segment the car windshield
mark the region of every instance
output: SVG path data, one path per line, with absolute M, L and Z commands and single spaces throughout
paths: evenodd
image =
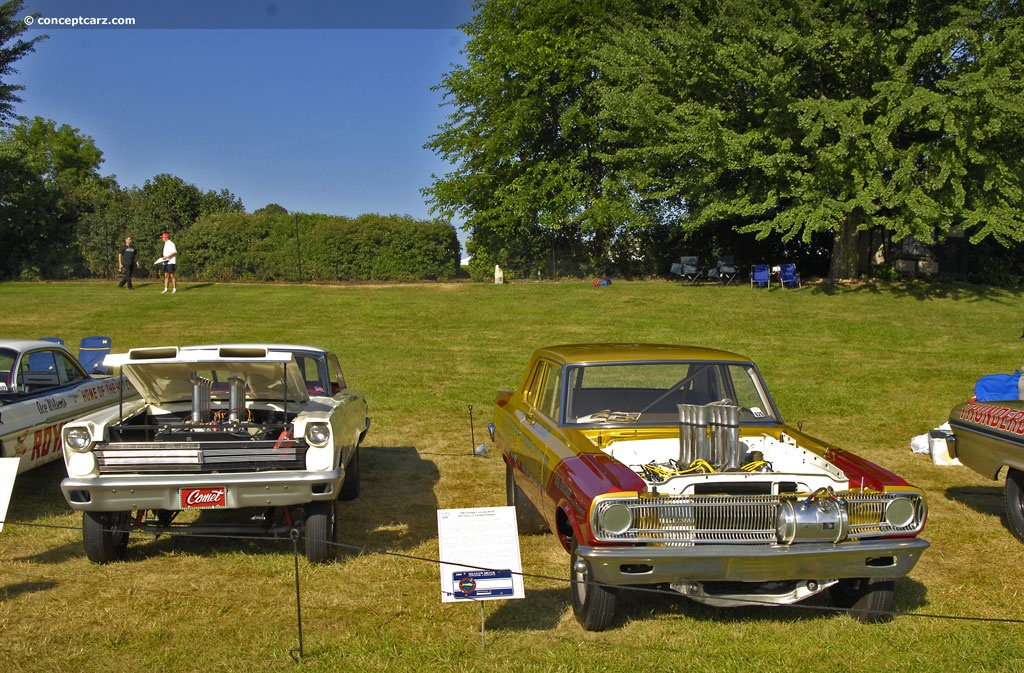
M 570 425 L 615 424 L 677 424 L 680 420 L 679 405 L 732 404 L 740 406 L 740 423 L 778 423 L 775 407 L 755 366 L 750 363 L 736 363 L 696 361 L 691 362 L 655 362 L 570 366 L 566 368 L 566 401 L 563 422 Z

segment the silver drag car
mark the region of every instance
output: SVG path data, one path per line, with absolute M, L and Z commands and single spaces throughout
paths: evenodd
M 206 532 L 230 533 L 257 532 L 281 536 L 304 529 L 306 555 L 311 562 L 324 562 L 333 557 L 338 500 L 354 499 L 359 493 L 358 449 L 370 425 L 365 397 L 348 388 L 336 354 L 308 346 L 262 344 L 230 344 L 212 346 L 139 348 L 105 358 L 104 365 L 120 368 L 142 394 L 139 401 L 82 418 L 64 427 L 64 454 L 68 476 L 60 486 L 71 509 L 83 511 L 83 541 L 88 558 L 104 564 L 124 557 L 131 528 L 159 534 L 198 525 L 196 521 L 178 521 L 178 515 L 187 510 L 252 508 L 259 511 L 239 521 L 203 527 Z

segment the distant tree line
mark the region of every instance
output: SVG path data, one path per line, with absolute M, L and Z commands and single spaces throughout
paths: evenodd
M 179 273 L 183 278 L 226 280 L 372 280 L 391 281 L 452 279 L 459 271 L 460 245 L 453 225 L 403 216 L 364 215 L 356 218 L 321 215 L 291 214 L 275 203 L 248 215 L 240 199 L 226 189 L 205 191 L 173 175 L 158 174 L 139 187 L 122 188 L 113 177 L 99 174 L 103 155 L 91 138 L 68 126 L 36 116 L 0 131 L 0 280 L 68 279 L 93 277 L 110 278 L 116 274 L 117 253 L 126 236 L 132 236 L 141 256 L 140 277 L 154 272 L 147 260 L 159 258 L 162 244 L 157 238 L 162 231 L 170 231 L 180 251 Z
M 240 199 L 226 189 L 205 191 L 170 174 L 157 174 L 141 186 L 121 187 L 114 177 L 99 173 L 103 155 L 92 139 L 68 125 L 39 117 L 29 120 L 18 117 L 15 108 L 25 87 L 9 83 L 17 62 L 45 39 L 44 34 L 25 40 L 26 23 L 16 19 L 24 4 L 22 0 L 0 2 L 0 280 L 33 280 L 115 276 L 118 249 L 130 235 L 140 253 L 140 277 L 154 272 L 149 260 L 159 257 L 163 246 L 157 236 L 168 230 L 179 248 L 178 274 L 186 278 L 226 280 L 404 280 L 451 279 L 459 272 L 460 244 L 452 224 L 395 215 L 365 215 L 355 218 L 290 213 L 275 203 L 248 215 Z

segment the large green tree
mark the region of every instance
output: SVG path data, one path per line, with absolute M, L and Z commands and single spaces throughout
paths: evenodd
M 81 271 L 82 260 L 76 244 L 79 222 L 96 208 L 98 198 L 111 187 L 114 179 L 102 177 L 98 171 L 103 157 L 91 138 L 66 124 L 58 126 L 55 121 L 34 117 L 0 133 L 0 147 L 4 148 L 7 161 L 0 161 L 0 173 L 7 184 L 3 196 L 5 213 L 0 223 L 0 237 L 4 242 L 1 272 L 7 276 L 60 278 L 75 275 Z
M 990 236 L 1007 245 L 1024 240 L 1022 149 L 1024 145 L 1024 27 L 1018 0 L 720 0 L 670 0 L 650 3 L 650 15 L 622 20 L 602 51 L 601 116 L 611 150 L 605 158 L 615 175 L 640 200 L 679 205 L 685 227 L 698 230 L 722 221 L 757 235 L 807 240 L 823 231 L 833 235 L 831 276 L 854 277 L 883 252 L 877 242 L 913 236 L 926 242 L 962 229 L 976 242 Z
M 603 166 L 596 157 L 597 109 L 589 88 L 597 76 L 595 62 L 600 26 L 615 2 L 599 0 L 562 1 L 489 0 L 480 4 L 467 32 L 466 63 L 445 75 L 440 86 L 452 111 L 443 127 L 426 144 L 455 167 L 424 191 L 435 212 L 449 219 L 462 219 L 473 234 L 468 246 L 477 268 L 499 263 L 529 274 L 548 269 L 551 255 L 568 256 L 582 252 L 584 240 L 599 245 L 608 223 L 587 207 L 599 193 Z
M 570 3 L 560 0 L 484 0 L 468 29 L 467 63 L 448 74 L 440 84 L 455 109 L 429 146 L 457 167 L 425 191 L 438 211 L 464 220 L 473 233 L 468 248 L 490 263 L 509 257 L 543 259 L 547 239 L 588 252 L 594 267 L 617 251 L 619 260 L 651 256 L 647 245 L 669 246 L 668 226 L 693 239 L 741 235 L 820 250 L 823 237 L 831 244 L 831 276 L 853 277 L 881 258 L 888 244 L 912 235 L 927 242 L 964 230 L 975 243 L 989 238 L 1007 246 L 1024 240 L 1022 156 L 1024 125 L 1024 33 L 1020 0 L 646 0 Z
M 9 125 L 18 119 L 14 109 L 14 105 L 22 101 L 18 94 L 25 86 L 11 83 L 10 77 L 16 73 L 15 64 L 23 57 L 34 50 L 36 44 L 43 39 L 45 35 L 39 35 L 27 40 L 22 37 L 28 28 L 24 22 L 16 18 L 22 10 L 24 0 L 11 0 L 0 4 L 0 128 Z

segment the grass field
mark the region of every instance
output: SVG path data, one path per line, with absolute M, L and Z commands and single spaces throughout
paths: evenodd
M 961 467 L 940 467 L 910 449 L 911 438 L 941 424 L 983 373 L 1010 372 L 1024 365 L 1024 306 L 1020 292 L 956 285 L 818 285 L 796 290 L 680 286 L 664 282 L 615 283 L 605 288 L 576 283 L 353 286 L 181 284 L 177 295 L 161 295 L 155 282 L 128 293 L 112 283 L 0 284 L 0 337 L 62 336 L 71 343 L 94 333 L 112 337 L 115 348 L 228 341 L 306 342 L 339 351 L 350 383 L 367 394 L 373 423 L 362 452 L 363 495 L 342 508 L 340 561 L 316 568 L 299 559 L 304 655 L 301 667 L 311 671 L 893 671 L 1024 671 L 1021 563 L 1024 550 L 1002 524 L 1002 486 Z M 568 558 L 551 535 L 521 537 L 526 599 L 485 604 L 486 646 L 482 646 L 479 606 L 441 604 L 437 551 L 436 509 L 504 505 L 503 467 L 499 455 L 472 456 L 473 441 L 484 442 L 496 389 L 515 385 L 533 347 L 584 341 L 645 341 L 714 346 L 743 353 L 758 362 L 787 421 L 882 464 L 927 490 L 931 515 L 923 537 L 933 544 L 911 575 L 897 582 L 896 617 L 889 624 L 863 625 L 830 610 L 827 597 L 800 608 L 713 609 L 665 594 L 629 594 L 617 625 L 604 633 L 585 633 L 573 619 L 567 587 Z M 290 651 L 298 645 L 294 556 L 291 541 L 174 539 L 134 535 L 127 562 L 95 566 L 83 556 L 79 517 L 66 506 L 58 488 L 64 466 L 60 462 L 20 476 L 0 542 L 0 658 L 5 671 L 246 671 L 295 669 Z

